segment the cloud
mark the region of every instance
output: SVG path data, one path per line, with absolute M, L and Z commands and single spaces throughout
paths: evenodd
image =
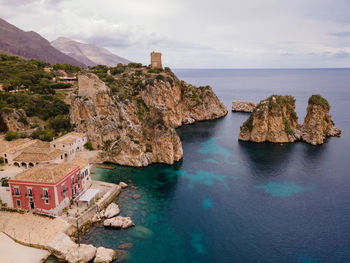
M 350 45 L 347 38 L 350 37 L 350 2 L 346 0 L 296 0 L 292 1 L 270 0 L 251 0 L 247 1 L 233 0 L 202 1 L 192 0 L 131 0 L 127 1 L 115 0 L 60 0 L 0 0 L 0 9 L 4 18 L 15 25 L 25 30 L 34 30 L 50 40 L 63 36 L 87 43 L 91 43 L 105 47 L 134 61 L 149 63 L 149 52 L 153 50 L 163 51 L 165 63 L 173 67 L 315 67 L 319 65 L 340 66 L 350 63 L 350 58 L 346 55 L 350 49 Z
M 350 31 L 345 31 L 347 32 L 342 32 L 330 33 L 331 36 L 333 36 L 341 38 L 345 38 L 350 37 Z

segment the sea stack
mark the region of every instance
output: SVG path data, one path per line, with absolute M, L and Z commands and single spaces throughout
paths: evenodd
M 334 122 L 333 122 L 329 113 L 330 109 L 330 106 L 327 100 L 320 95 L 312 95 L 308 101 L 307 114 L 304 120 L 304 124 L 301 126 L 302 136 L 302 140 L 313 145 L 322 144 L 327 137 L 337 136 L 341 136 L 341 130 L 334 126 Z
M 295 140 L 293 131 L 297 126 L 297 122 L 298 118 L 295 112 L 295 99 L 291 96 L 286 96 L 272 95 L 258 104 L 248 119 L 243 124 L 240 128 L 239 140 L 257 142 L 272 142 L 276 143 L 291 142 Z
M 298 125 L 298 118 L 295 109 L 295 99 L 291 96 L 285 96 L 273 95 L 270 97 L 261 101 L 250 116 L 243 124 L 240 129 L 239 140 L 257 142 L 272 142 L 277 143 L 303 141 L 313 145 L 322 144 L 327 137 L 336 136 L 340 136 L 341 132 L 340 129 L 336 128 L 329 114 L 330 107 L 328 101 L 320 95 L 313 95 L 309 98 L 307 110 L 307 114 L 302 125 Z

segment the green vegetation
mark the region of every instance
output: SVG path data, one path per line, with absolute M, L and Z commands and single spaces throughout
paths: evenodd
M 91 141 L 88 141 L 88 142 L 84 144 L 84 147 L 90 151 L 94 150 L 92 145 Z
M 240 125 L 240 131 L 243 132 L 252 131 L 253 127 L 253 115 L 254 111 L 249 117 L 242 125 L 241 127 Z
M 152 146 L 151 144 L 146 144 L 146 154 L 148 152 L 152 152 L 153 151 Z
M 76 66 L 75 66 L 68 64 L 64 63 L 66 64 L 57 64 L 53 65 L 53 69 L 56 70 L 63 70 L 68 73 L 76 73 L 83 70 L 81 69 L 83 68 Z
M 0 54 L 0 83 L 2 83 L 5 91 L 9 91 L 19 89 L 19 92 L 11 93 L 10 92 L 0 93 L 0 112 L 6 112 L 10 113 L 13 110 L 18 110 L 23 109 L 26 115 L 20 117 L 18 121 L 26 125 L 30 124 L 27 117 L 36 117 L 46 122 L 44 130 L 39 128 L 38 121 L 35 125 L 31 122 L 31 128 L 37 128 L 32 135 L 33 138 L 41 138 L 44 140 L 49 140 L 54 136 L 67 132 L 71 130 L 71 126 L 68 119 L 69 107 L 61 98 L 61 94 L 56 94 L 55 89 L 66 89 L 71 87 L 71 84 L 55 83 L 54 77 L 62 74 L 58 70 L 64 70 L 69 73 L 79 72 L 82 68 L 64 64 L 57 64 L 53 66 L 52 72 L 46 72 L 43 68 L 51 66 L 47 63 L 34 60 L 26 60 L 11 56 Z M 17 137 L 10 133 L 7 137 L 11 140 Z
M 10 131 L 6 133 L 4 138 L 5 138 L 6 141 L 11 141 L 15 139 L 18 139 L 19 138 L 19 134 L 16 132 L 15 132 Z
M 4 177 L 0 179 L 1 185 L 1 186 L 6 187 L 10 186 L 9 185 L 8 182 L 9 178 L 8 177 Z
M 0 166 L 4 166 L 5 164 L 4 158 L 2 157 L 0 157 Z
M 55 83 L 57 84 L 52 84 L 51 87 L 53 89 L 67 89 L 72 87 L 72 84 L 66 83 Z
M 312 105 L 316 105 L 320 106 L 324 109 L 329 111 L 330 110 L 330 106 L 327 100 L 320 95 L 318 94 L 314 95 L 313 95 L 309 98 L 308 103 Z

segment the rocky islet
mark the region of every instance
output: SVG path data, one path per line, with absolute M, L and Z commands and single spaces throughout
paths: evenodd
M 248 119 L 243 124 L 240 128 L 239 140 L 257 142 L 267 142 L 280 143 L 302 141 L 313 145 L 322 144 L 327 137 L 336 136 L 340 136 L 341 132 L 334 124 L 329 113 L 330 107 L 328 101 L 320 95 L 313 95 L 309 98 L 306 117 L 303 124 L 298 124 L 298 118 L 295 109 L 295 99 L 291 96 L 272 95 L 258 104 Z

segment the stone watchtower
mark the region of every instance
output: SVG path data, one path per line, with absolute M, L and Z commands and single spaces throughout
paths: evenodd
M 162 64 L 161 59 L 162 54 L 159 52 L 152 52 L 151 55 L 151 68 L 162 68 Z

